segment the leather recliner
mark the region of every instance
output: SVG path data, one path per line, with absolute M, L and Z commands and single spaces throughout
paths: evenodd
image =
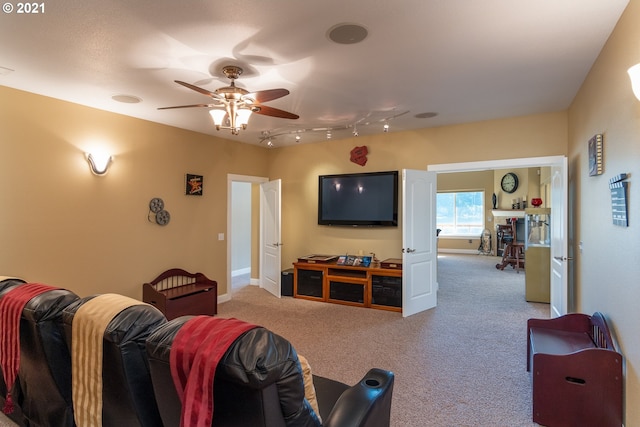
M 164 315 L 157 309 L 147 304 L 129 306 L 123 310 L 112 319 L 105 330 L 103 338 L 103 360 L 102 423 L 103 427 L 132 427 L 136 426 L 157 427 L 162 425 L 151 382 L 145 347 L 145 341 L 150 333 L 167 321 Z M 72 350 L 73 323 L 74 318 L 79 308 L 97 295 L 83 298 L 68 306 L 63 312 L 62 316 L 68 349 Z
M 264 328 L 258 327 L 244 333 L 231 344 L 217 366 L 214 379 L 214 408 L 212 427 L 321 427 L 388 427 L 394 379 L 393 372 L 372 368 L 357 385 L 351 386 L 329 379 L 317 376 L 313 378 L 322 424 L 314 414 L 305 398 L 302 372 L 296 351 L 288 341 Z M 173 382 L 170 364 L 171 346 L 178 332 L 192 316 L 183 316 L 168 322 L 150 335 L 146 344 L 154 390 L 164 426 L 179 426 L 182 406 Z
M 64 332 L 61 322 L 62 309 L 80 298 L 74 293 L 64 289 L 55 289 L 36 296 L 25 304 L 20 320 L 20 366 L 12 394 L 15 408 L 9 417 L 20 425 L 50 427 L 59 427 L 73 426 L 73 411 L 71 399 L 71 363 L 69 351 L 64 342 Z M 24 281 L 4 281 L 0 286 L 0 298 Z M 0 388 L 3 401 L 6 394 L 6 386 L 3 378 Z

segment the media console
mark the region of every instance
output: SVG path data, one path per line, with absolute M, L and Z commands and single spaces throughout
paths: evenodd
M 294 262 L 294 297 L 311 300 L 393 311 L 402 312 L 402 273 L 401 264 L 391 264 L 396 268 L 381 268 L 380 263 L 369 267 L 339 265 L 334 261 L 325 263 Z

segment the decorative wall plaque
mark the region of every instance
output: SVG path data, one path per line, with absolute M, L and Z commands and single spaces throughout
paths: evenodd
M 628 183 L 624 181 L 627 177 L 627 174 L 622 173 L 609 180 L 609 185 L 611 192 L 612 216 L 613 224 L 615 225 L 627 227 L 628 225 L 627 189 Z
M 601 175 L 604 169 L 603 166 L 603 134 L 597 134 L 590 139 L 588 144 L 589 162 L 589 175 L 594 176 Z
M 186 182 L 185 195 L 196 195 L 201 196 L 203 193 L 203 176 L 199 175 L 190 174 L 186 174 Z
M 367 161 L 367 158 L 368 150 L 366 146 L 357 146 L 352 149 L 350 153 L 350 160 L 355 163 L 361 166 L 365 165 Z

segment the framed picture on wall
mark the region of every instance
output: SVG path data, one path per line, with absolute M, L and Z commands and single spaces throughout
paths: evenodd
M 199 175 L 191 174 L 186 174 L 185 193 L 187 195 L 196 195 L 201 196 L 203 193 L 203 176 Z
M 603 134 L 597 134 L 590 139 L 588 144 L 589 164 L 589 176 L 595 176 L 603 174 Z

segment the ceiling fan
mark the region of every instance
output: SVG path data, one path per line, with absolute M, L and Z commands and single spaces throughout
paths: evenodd
M 299 119 L 298 115 L 282 110 L 264 105 L 262 103 L 281 98 L 291 93 L 286 89 L 275 89 L 250 92 L 243 88 L 235 86 L 235 81 L 243 72 L 242 68 L 237 66 L 225 66 L 222 70 L 225 76 L 231 80 L 230 86 L 217 89 L 212 92 L 206 89 L 181 81 L 174 82 L 212 98 L 212 103 L 206 103 L 158 108 L 159 110 L 181 108 L 201 107 L 210 108 L 210 112 L 217 130 L 224 129 L 230 129 L 233 135 L 237 135 L 241 129 L 246 129 L 251 112 L 268 116 L 291 119 Z

